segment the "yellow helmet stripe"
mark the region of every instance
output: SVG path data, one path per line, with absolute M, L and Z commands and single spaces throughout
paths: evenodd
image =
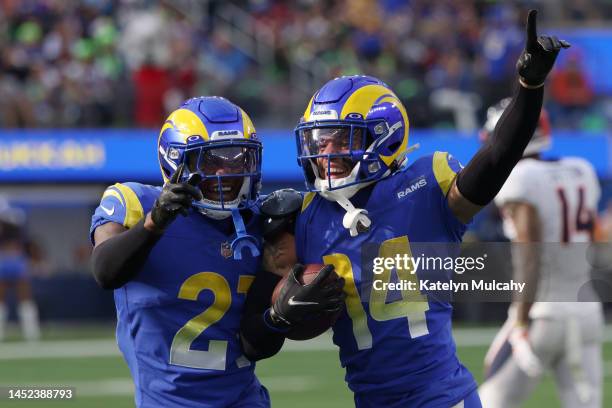
M 243 134 L 244 138 L 249 139 L 250 139 L 252 134 L 256 132 L 255 128 L 250 118 L 246 113 L 245 111 L 241 109 L 242 118 L 243 126 Z
M 168 128 L 173 128 L 183 137 L 185 143 L 189 136 L 196 135 L 201 136 L 204 140 L 208 140 L 209 138 L 208 132 L 202 120 L 193 112 L 187 109 L 178 109 L 171 113 L 164 124 L 160 132 L 160 136 Z
M 388 166 L 396 159 L 398 155 L 406 149 L 408 145 L 409 122 L 407 113 L 403 105 L 397 96 L 389 89 L 381 85 L 374 84 L 372 85 L 367 85 L 355 91 L 347 100 L 341 112 L 340 118 L 345 119 L 351 113 L 359 113 L 365 118 L 375 102 L 389 102 L 395 105 L 399 109 L 404 120 L 405 125 L 403 131 L 402 145 L 392 154 L 388 156 L 380 155 L 381 160 Z
M 375 102 L 383 96 L 387 95 L 391 96 L 395 96 L 391 90 L 380 85 L 373 84 L 364 86 L 356 90 L 346 101 L 340 114 L 340 119 L 345 119 L 349 113 L 359 113 L 365 118 Z
M 397 131 L 403 131 L 402 143 L 399 148 L 392 154 L 388 156 L 380 155 L 381 160 L 388 166 L 396 159 L 400 152 L 404 152 L 408 148 L 409 132 L 409 119 L 405 108 L 401 102 L 394 94 L 393 97 L 388 97 L 384 98 L 381 102 L 386 102 L 395 103 L 401 114 L 403 118 L 405 125 L 402 129 Z
M 306 122 L 310 121 L 310 117 L 312 106 L 312 104 L 314 99 L 314 95 L 313 95 L 310 100 L 304 113 L 303 117 Z
M 158 137 L 157 146 L 159 146 L 161 137 L 165 130 L 171 128 L 177 131 L 182 137 L 185 144 L 188 137 L 194 135 L 199 135 L 205 140 L 209 140 L 209 134 L 203 122 L 195 113 L 190 110 L 181 108 L 172 112 L 166 120 L 160 131 Z M 168 178 L 164 174 L 161 162 L 159 164 L 164 182 L 168 182 Z

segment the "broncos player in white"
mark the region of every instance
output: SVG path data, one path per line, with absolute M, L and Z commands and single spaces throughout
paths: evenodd
M 520 406 L 529 396 L 547 369 L 553 373 L 563 407 L 601 407 L 602 391 L 601 343 L 603 320 L 601 303 L 594 301 L 596 296 L 591 283 L 586 255 L 586 243 L 593 240 L 597 205 L 600 197 L 600 188 L 593 166 L 582 158 L 568 157 L 555 160 L 543 160 L 539 154 L 551 145 L 550 126 L 544 110 L 539 124 L 521 159 L 494 200 L 502 212 L 505 233 L 515 244 L 512 249 L 513 273 L 515 279 L 525 282 L 529 292 L 511 305 L 506 322 L 493 342 L 485 358 L 486 379 L 479 392 L 484 407 L 499 408 Z M 507 98 L 489 109 L 487 121 L 481 135 L 485 140 L 494 128 L 503 111 L 511 100 Z

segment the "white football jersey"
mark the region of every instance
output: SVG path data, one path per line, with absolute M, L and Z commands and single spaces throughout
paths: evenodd
M 548 161 L 532 159 L 524 159 L 519 162 L 495 199 L 496 205 L 502 209 L 505 204 L 515 202 L 529 203 L 536 208 L 541 225 L 542 257 L 537 297 L 538 303 L 531 308 L 532 317 L 544 315 L 581 312 L 589 313 L 600 304 L 572 303 L 559 304 L 554 301 L 576 300 L 585 296 L 594 296 L 590 280 L 590 266 L 587 261 L 586 254 L 587 247 L 592 238 L 597 207 L 601 192 L 596 174 L 591 164 L 580 158 L 566 158 L 555 161 Z M 516 234 L 512 221 L 502 210 L 504 221 L 504 230 L 509 239 L 514 239 Z

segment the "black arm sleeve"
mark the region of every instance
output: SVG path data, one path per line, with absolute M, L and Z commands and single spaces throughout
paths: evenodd
M 248 292 L 241 321 L 240 337 L 244 354 L 250 361 L 255 361 L 267 358 L 276 354 L 281 348 L 284 342 L 285 336 L 285 331 L 273 327 L 269 315 L 269 311 L 272 295 L 275 287 L 282 278 L 277 275 L 263 270 L 258 272 Z
M 136 276 L 144 264 L 151 250 L 159 239 L 161 235 L 150 231 L 144 228 L 144 218 L 131 228 L 103 242 L 95 247 L 91 258 L 93 274 L 99 286 L 105 289 L 115 289 L 119 288 Z
M 492 136 L 481 148 L 457 177 L 457 186 L 462 195 L 472 203 L 483 206 L 489 203 L 499 192 L 514 167 L 518 163 L 538 124 L 543 100 L 543 87 L 535 89 L 527 89 L 519 85 L 512 100 L 503 113 L 496 126 Z

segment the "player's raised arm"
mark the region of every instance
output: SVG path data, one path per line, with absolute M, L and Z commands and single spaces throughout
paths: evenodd
M 192 200 L 198 200 L 202 198 L 200 190 L 194 186 L 199 180 L 192 180 L 188 183 L 178 183 L 184 165 L 180 165 L 169 182 L 165 184 L 151 211 L 141 220 L 129 229 L 115 222 L 109 222 L 96 228 L 94 235 L 95 246 L 92 255 L 92 264 L 93 274 L 98 284 L 105 289 L 116 289 L 128 282 L 139 272 L 153 247 L 157 242 L 165 229 L 179 214 L 186 215 L 188 210 L 191 206 Z
M 543 87 L 546 77 L 552 68 L 560 50 L 571 46 L 566 41 L 547 36 L 537 36 L 536 20 L 537 10 L 531 10 L 528 15 L 525 48 L 517 63 L 518 80 L 519 84 L 510 104 L 501 117 L 496 126 L 492 137 L 485 143 L 455 180 L 447 196 L 449 206 L 455 215 L 463 222 L 467 222 L 484 206 L 496 196 L 516 164 L 520 159 L 537 126 L 543 99 Z

